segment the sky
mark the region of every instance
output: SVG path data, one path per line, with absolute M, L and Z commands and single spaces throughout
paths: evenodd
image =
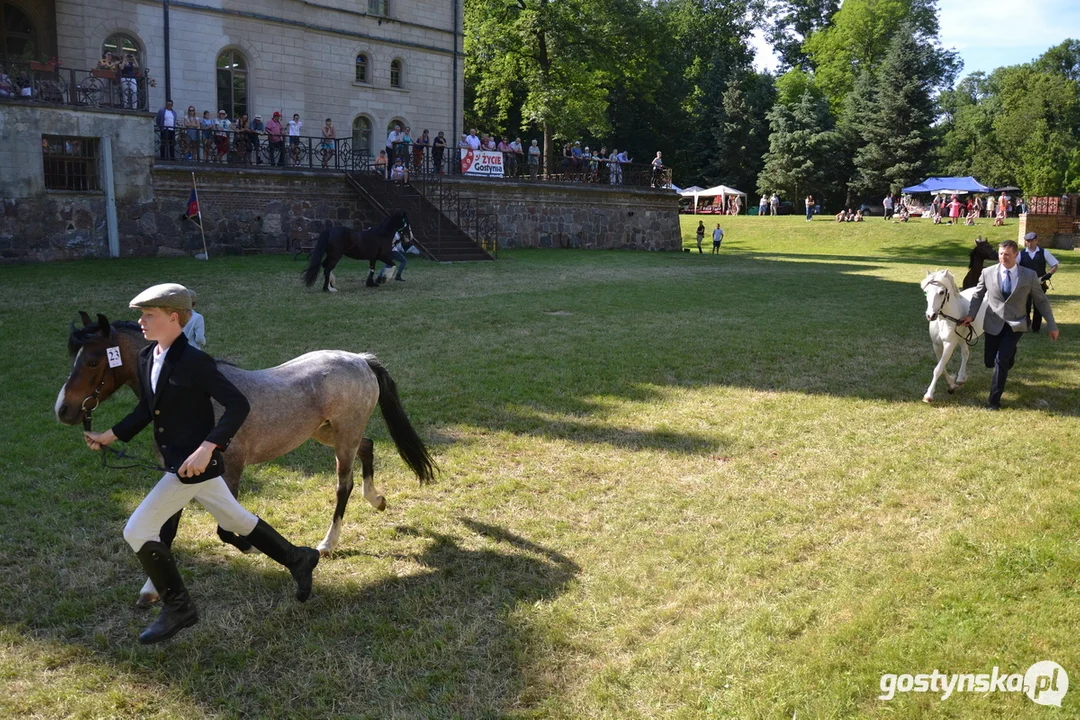
M 1075 0 L 1029 0 L 1025 3 L 1014 0 L 980 0 L 974 3 L 963 0 L 938 0 L 941 45 L 945 48 L 957 50 L 964 63 L 960 78 L 978 70 L 988 73 L 998 67 L 1028 62 L 1068 38 L 1080 39 L 1080 3 Z M 773 70 L 776 66 L 776 59 L 760 31 L 756 31 L 752 44 L 757 54 L 755 63 L 759 70 Z

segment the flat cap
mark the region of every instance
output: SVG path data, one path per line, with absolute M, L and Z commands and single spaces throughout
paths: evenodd
M 1037 233 L 1033 232 L 1029 232 L 1024 236 L 1024 240 L 1033 240 L 1038 238 Z
M 166 283 L 153 286 L 145 290 L 130 301 L 129 308 L 161 308 L 171 310 L 192 310 L 192 295 L 184 286 L 174 283 Z

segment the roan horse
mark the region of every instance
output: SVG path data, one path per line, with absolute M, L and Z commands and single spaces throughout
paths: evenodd
M 984 302 L 970 327 L 959 327 L 959 321 L 967 316 L 974 287 L 961 292 L 957 289 L 953 275 L 947 269 L 934 272 L 929 271 L 921 283 L 927 303 L 925 312 L 930 334 L 938 360 L 935 366 L 932 380 L 923 397 L 924 402 L 929 403 L 933 401 L 935 386 L 940 377 L 944 374 L 950 395 L 967 380 L 967 366 L 970 354 L 969 343 L 974 343 L 983 332 L 983 321 L 987 306 Z M 947 371 L 947 365 L 957 347 L 961 348 L 961 364 L 955 380 Z
M 335 292 L 333 270 L 343 256 L 369 261 L 369 272 L 366 282 L 367 287 L 375 287 L 374 274 L 376 261 L 382 261 L 389 267 L 395 266 L 390 256 L 395 233 L 401 233 L 407 243 L 411 236 L 411 230 L 406 212 L 391 214 L 379 225 L 373 228 L 357 231 L 340 226 L 335 226 L 322 232 L 311 255 L 309 265 L 303 272 L 304 283 L 311 288 L 317 277 L 320 263 L 324 270 L 324 291 Z
M 331 553 L 339 541 L 343 517 L 353 486 L 353 463 L 358 454 L 361 462 L 364 498 L 378 510 L 385 510 L 385 500 L 373 484 L 373 442 L 363 435 L 377 403 L 401 458 L 424 484 L 434 479 L 435 465 L 424 444 L 411 425 L 399 399 L 393 379 L 373 355 L 319 349 L 269 369 L 249 371 L 219 361 L 221 372 L 248 398 L 250 414 L 224 454 L 224 480 L 235 495 L 245 465 L 269 461 L 294 449 L 310 437 L 334 449 L 337 461 L 336 504 L 328 532 L 317 548 L 324 556 Z M 86 313 L 81 313 L 83 328 L 71 325 L 67 347 L 74 358 L 71 373 L 59 393 L 55 407 L 56 418 L 63 424 L 76 424 L 125 384 L 138 394 L 137 353 L 147 344 L 137 323 L 126 321 L 111 324 L 103 314 L 93 323 Z M 246 552 L 252 548 L 244 539 L 218 528 L 218 537 Z M 180 516 L 179 512 L 162 527 L 162 541 L 171 546 Z M 149 580 L 140 593 L 139 606 L 155 603 L 157 594 Z M 108 360 L 108 349 L 119 348 L 120 364 L 114 368 Z M 219 418 L 222 410 L 215 402 L 215 413 Z

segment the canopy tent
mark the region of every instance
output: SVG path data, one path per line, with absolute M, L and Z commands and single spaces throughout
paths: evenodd
M 972 177 L 930 177 L 919 184 L 901 189 L 905 193 L 930 193 L 934 194 L 945 193 L 955 193 L 959 191 L 967 192 L 990 193 L 992 189 L 981 184 Z
M 679 194 L 683 197 L 692 197 L 694 212 L 697 213 L 698 199 L 702 197 L 718 197 L 725 198 L 731 196 L 735 196 L 746 197 L 746 193 L 724 185 L 719 185 L 706 189 L 702 189 L 696 186 L 688 188 Z

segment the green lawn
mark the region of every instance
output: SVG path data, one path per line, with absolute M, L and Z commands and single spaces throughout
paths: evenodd
M 344 261 L 334 297 L 301 287 L 301 264 L 284 257 L 99 261 L 0 267 L 0 349 L 6 429 L 0 448 L 0 717 L 61 718 L 373 717 L 428 718 L 1080 718 L 1080 689 L 1065 696 L 1063 709 L 1039 707 L 1020 693 L 901 694 L 879 701 L 882 673 L 1023 673 L 1037 660 L 1057 661 L 1080 685 L 1080 503 L 1073 480 L 1080 456 L 1078 372 L 1080 368 L 1080 264 L 1065 250 L 1051 297 L 1063 338 L 1025 337 L 1000 414 L 983 411 L 990 379 L 976 346 L 972 378 L 959 394 L 921 403 L 934 364 L 918 283 L 928 268 L 949 267 L 962 277 L 973 237 L 1016 238 L 1016 226 L 966 228 L 871 221 L 844 225 L 796 217 L 719 219 L 727 234 L 720 254 L 668 253 L 505 250 L 496 263 L 443 265 L 411 260 L 403 282 L 368 291 L 362 264 Z M 71 365 L 65 350 L 67 326 L 80 310 L 133 320 L 126 301 L 149 284 L 178 281 L 197 289 L 212 353 L 249 368 L 273 365 L 314 348 L 337 348 L 378 353 L 396 380 L 411 419 L 442 467 L 437 484 L 421 488 L 394 452 L 381 419 L 373 420 L 377 483 L 390 505 L 381 515 L 354 493 L 338 553 L 318 566 L 312 601 L 293 602 L 290 577 L 263 556 L 245 556 L 218 542 L 210 515 L 193 507 L 181 525 L 176 552 L 203 619 L 164 646 L 140 647 L 134 638 L 153 616 L 132 607 L 143 578 L 120 533 L 125 519 L 157 478 L 147 472 L 102 470 L 75 428 L 56 423 L 52 406 Z M 327 530 L 333 503 L 333 455 L 309 442 L 280 461 L 247 469 L 241 499 L 290 538 L 315 545 Z M 129 410 L 133 397 L 126 389 L 96 414 L 103 428 Z M 694 217 L 683 217 L 685 248 L 693 247 Z M 148 437 L 139 437 L 132 449 L 149 454 Z

